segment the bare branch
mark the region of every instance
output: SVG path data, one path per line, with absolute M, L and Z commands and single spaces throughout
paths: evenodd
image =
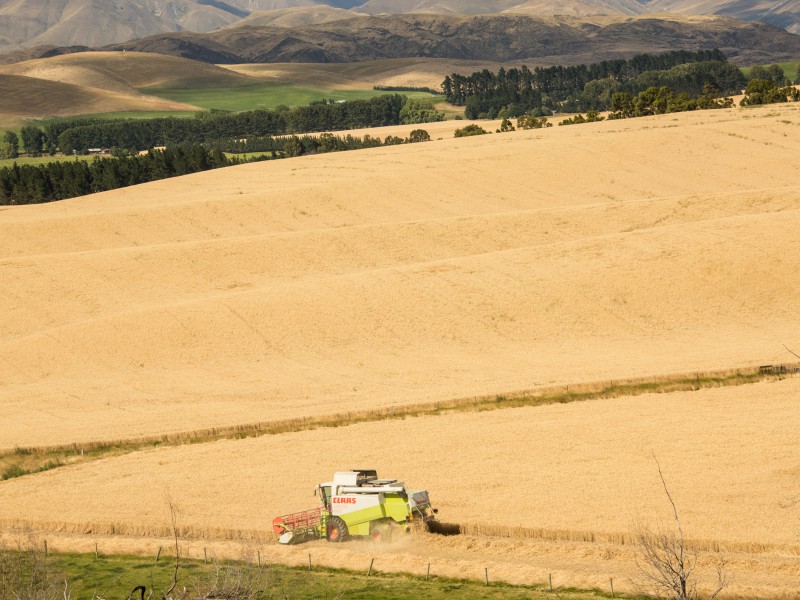
M 657 591 L 677 600 L 699 600 L 695 579 L 693 575 L 697 557 L 686 549 L 683 529 L 677 506 L 670 492 L 657 457 L 653 453 L 664 492 L 671 505 L 678 535 L 665 532 L 655 533 L 647 528 L 640 529 L 635 537 L 641 553 L 635 559 L 637 567 L 652 587 Z M 709 600 L 713 600 L 727 584 L 724 567 L 724 560 L 719 559 L 717 566 L 718 583 L 715 591 L 709 596 Z
M 653 457 L 657 465 L 659 475 L 666 495 L 672 507 L 679 534 L 679 540 L 680 562 L 683 562 L 684 540 L 682 528 L 675 503 L 669 491 L 663 475 L 661 466 L 654 452 Z
M 728 582 L 725 569 L 726 563 L 723 557 L 719 557 L 716 567 L 718 581 L 718 585 L 715 591 L 709 596 L 709 600 L 714 600 L 719 593 L 727 586 Z
M 799 355 L 793 351 L 784 344 L 784 348 L 790 353 L 799 359 L 800 359 L 800 355 Z
M 177 523 L 177 516 L 175 506 L 171 498 L 167 497 L 170 511 L 172 528 L 175 544 L 175 566 L 172 579 L 172 585 L 162 596 L 163 600 L 167 600 L 170 595 L 177 585 L 178 578 L 178 574 L 180 566 L 179 537 Z

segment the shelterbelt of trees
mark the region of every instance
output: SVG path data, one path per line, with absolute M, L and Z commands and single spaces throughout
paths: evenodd
M 294 108 L 265 109 L 236 113 L 215 111 L 197 114 L 195 119 L 176 118 L 122 119 L 109 120 L 96 118 L 61 119 L 40 126 L 30 125 L 22 130 L 23 144 L 29 156 L 44 153 L 85 154 L 89 148 L 118 148 L 137 151 L 182 143 L 209 144 L 222 139 L 286 135 L 437 121 L 444 118 L 443 113 L 435 110 L 429 100 L 408 98 L 398 94 L 387 94 L 370 99 L 342 102 L 322 101 Z
M 0 169 L 0 205 L 44 203 L 148 182 L 236 164 L 304 155 L 427 141 L 431 138 L 425 130 L 416 129 L 406 138 L 388 136 L 383 140 L 376 137 L 337 136 L 327 133 L 317 136 L 291 136 L 276 138 L 270 136 L 245 142 L 240 140 L 220 140 L 213 146 L 190 143 L 183 143 L 161 150 L 151 150 L 141 156 L 121 149 L 114 158 L 95 158 L 90 161 L 80 159 L 55 161 L 38 165 L 15 165 Z M 242 151 L 259 147 L 264 154 L 247 160 L 227 156 L 222 150 Z
M 642 54 L 629 59 L 612 60 L 589 65 L 565 66 L 501 69 L 495 74 L 486 69 L 468 76 L 456 74 L 446 77 L 442 84 L 445 98 L 454 105 L 465 106 L 466 118 L 492 118 L 513 117 L 530 113 L 540 117 L 554 111 L 573 112 L 611 109 L 613 95 L 625 92 L 633 96 L 650 88 L 668 87 L 675 94 L 685 94 L 690 98 L 696 98 L 705 93 L 707 84 L 724 95 L 739 93 L 748 82 L 738 67 L 728 63 L 724 54 L 717 49 L 696 52 L 678 51 L 657 55 Z

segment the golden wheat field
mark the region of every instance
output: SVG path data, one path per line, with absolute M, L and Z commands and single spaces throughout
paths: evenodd
M 670 527 L 671 510 L 658 476 L 657 456 L 680 512 L 685 533 L 706 567 L 711 550 L 722 549 L 734 580 L 730 591 L 751 598 L 769 591 L 787 591 L 800 584 L 800 510 L 780 506 L 800 494 L 797 441 L 799 378 L 777 382 L 670 394 L 657 394 L 569 404 L 385 421 L 256 438 L 149 450 L 9 481 L 0 486 L 0 522 L 8 529 L 28 525 L 68 549 L 93 539 L 112 548 L 143 551 L 152 546 L 129 538 L 159 538 L 169 535 L 168 502 L 174 503 L 188 552 L 202 555 L 202 548 L 219 540 L 238 541 L 240 549 L 258 547 L 273 560 L 302 563 L 308 551 L 323 563 L 360 569 L 371 553 L 380 552 L 380 569 L 419 571 L 428 559 L 436 564 L 437 573 L 476 577 L 487 560 L 495 576 L 522 583 L 541 582 L 556 568 L 560 585 L 599 586 L 616 576 L 619 589 L 632 589 L 636 574 L 631 543 L 639 526 Z M 402 476 L 408 485 L 429 488 L 444 522 L 462 524 L 468 535 L 446 538 L 430 535 L 381 549 L 361 542 L 336 547 L 325 542 L 286 548 L 268 542 L 272 516 L 315 506 L 312 485 L 329 479 L 334 470 L 357 465 L 375 467 L 385 476 Z M 123 539 L 106 541 L 111 532 Z
M 800 191 L 797 187 L 800 106 L 711 112 L 502 134 L 248 165 L 45 205 L 0 210 L 0 420 L 15 424 L 0 431 L 0 448 L 107 440 L 529 389 L 540 386 L 765 364 L 792 359 L 782 345 L 800 339 L 800 254 L 788 250 L 797 243 Z
M 751 367 L 792 361 L 800 343 L 800 256 L 795 250 L 800 229 L 800 104 L 713 111 L 452 139 L 453 123 L 430 125 L 433 142 L 246 165 L 45 205 L 0 208 L 0 423 L 0 450 L 122 440 L 436 402 L 587 383 Z M 430 560 L 441 575 L 480 577 L 487 566 L 499 580 L 542 583 L 552 572 L 560 585 L 603 586 L 612 576 L 633 590 L 636 573 L 631 537 L 639 524 L 671 524 L 653 455 L 658 456 L 706 575 L 716 548 L 725 552 L 735 576 L 731 597 L 789 597 L 800 585 L 800 517 L 797 507 L 780 507 L 799 495 L 797 434 L 799 379 L 768 383 L 539 407 L 422 417 L 135 452 L 0 482 L 0 529 L 9 535 L 29 526 L 65 549 L 82 549 L 98 540 L 119 551 L 148 551 L 169 531 L 168 498 L 177 506 L 182 534 L 194 555 L 205 545 L 230 554 L 261 543 L 272 560 L 301 564 L 310 550 L 322 564 L 359 568 L 378 552 L 378 569 L 420 572 Z M 382 549 L 359 543 L 279 548 L 271 543 L 269 523 L 275 514 L 313 506 L 312 486 L 339 469 L 370 468 L 431 490 L 444 520 L 464 526 L 465 536 L 432 536 Z M 370 133 L 408 135 L 407 127 Z

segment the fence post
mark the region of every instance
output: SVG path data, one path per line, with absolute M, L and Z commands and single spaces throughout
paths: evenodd
M 309 572 L 313 571 L 312 570 L 312 564 L 311 555 L 309 552 L 308 558 L 308 562 Z
M 553 591 L 552 578 L 552 573 L 550 573 L 549 576 L 549 589 L 551 593 Z
M 206 563 L 208 562 L 207 555 L 207 548 L 204 547 L 204 563 Z
M 615 598 L 614 586 L 613 582 L 613 578 L 610 578 L 610 582 L 611 594 L 612 598 Z
M 258 550 L 257 553 L 258 567 L 261 567 L 261 557 L 260 550 Z
M 431 563 L 429 562 L 427 566 L 426 581 L 429 580 L 430 574 L 430 569 Z
M 489 586 L 488 569 L 489 568 L 485 568 L 485 576 L 486 586 Z
M 159 546 L 156 558 L 156 562 L 160 561 L 159 560 L 162 549 L 162 548 L 163 547 Z
M 95 546 L 95 558 L 98 559 L 99 557 L 98 543 L 96 541 Z
M 44 553 L 45 557 L 48 557 L 48 544 L 46 538 L 44 541 Z
M 370 564 L 367 575 L 368 577 L 371 576 L 371 572 L 373 567 L 374 562 L 374 558 L 372 558 Z

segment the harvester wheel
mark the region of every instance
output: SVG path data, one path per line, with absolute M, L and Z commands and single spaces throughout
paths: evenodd
M 375 543 L 390 543 L 392 536 L 392 527 L 384 523 L 380 523 L 375 525 L 370 534 L 371 541 Z
M 326 529 L 326 539 L 330 542 L 341 542 L 347 539 L 348 535 L 348 529 L 346 524 L 340 517 L 330 517 L 327 522 Z

